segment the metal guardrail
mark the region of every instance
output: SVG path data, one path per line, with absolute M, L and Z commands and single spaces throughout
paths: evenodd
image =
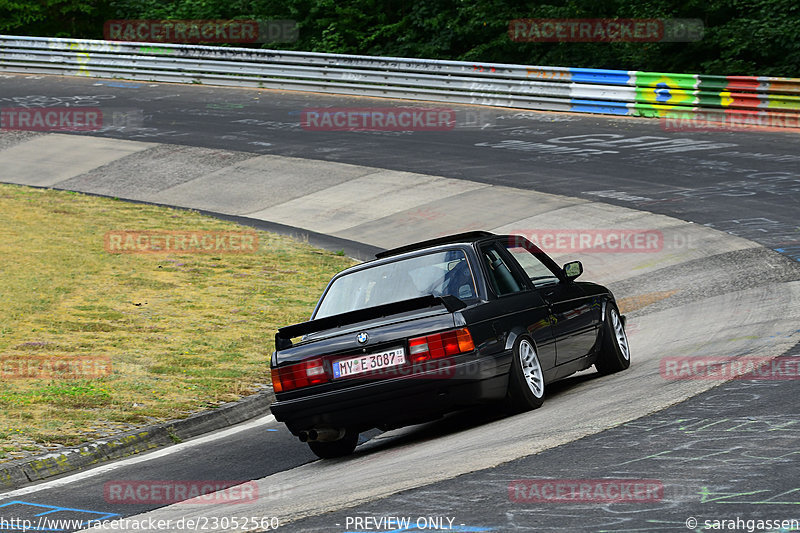
M 145 81 L 192 83 L 306 91 L 555 111 L 567 111 L 640 116 L 706 115 L 744 120 L 768 117 L 770 126 L 800 127 L 800 79 L 765 77 L 700 75 L 468 62 L 333 54 L 157 43 L 139 43 L 29 37 L 0 35 L 0 71 L 114 78 Z

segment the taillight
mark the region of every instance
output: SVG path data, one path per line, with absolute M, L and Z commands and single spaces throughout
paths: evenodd
M 474 343 L 471 337 L 469 330 L 465 328 L 453 330 L 421 337 L 414 338 L 409 340 L 409 350 L 411 362 L 414 363 L 456 355 L 474 350 Z
M 324 368 L 323 363 L 321 359 L 313 359 L 295 364 L 271 369 L 273 388 L 275 392 L 283 392 L 295 389 L 327 382 L 329 380 Z

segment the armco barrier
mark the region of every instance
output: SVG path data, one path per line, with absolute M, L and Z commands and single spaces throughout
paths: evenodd
M 151 81 L 256 87 L 530 109 L 657 117 L 700 113 L 705 116 L 771 117 L 770 126 L 798 127 L 800 115 L 800 79 L 788 78 L 702 75 L 463 62 L 190 45 L 45 38 L 0 35 L 0 71 L 26 73 L 56 74 Z

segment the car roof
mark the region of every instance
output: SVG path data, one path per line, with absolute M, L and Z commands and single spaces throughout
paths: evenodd
M 409 252 L 433 247 L 442 245 L 458 243 L 471 243 L 486 238 L 495 236 L 495 234 L 485 231 L 471 231 L 452 235 L 445 236 L 418 242 L 383 251 L 376 254 L 376 259 L 381 259 L 398 255 Z

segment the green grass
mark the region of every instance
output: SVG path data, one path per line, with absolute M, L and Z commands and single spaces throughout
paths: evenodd
M 0 185 L 0 347 L 0 361 L 57 361 L 78 358 L 110 361 L 110 371 L 99 376 L 67 373 L 48 377 L 5 378 L 0 381 L 0 460 L 9 460 L 8 452 L 40 443 L 75 444 L 95 438 L 103 432 L 180 417 L 242 397 L 269 382 L 269 360 L 277 327 L 306 320 L 319 294 L 333 274 L 353 263 L 340 253 L 326 252 L 288 238 L 258 231 L 259 247 L 254 253 L 224 254 L 190 253 L 111 254 L 104 250 L 104 234 L 113 230 L 241 231 L 245 228 L 188 211 L 135 204 L 65 192 Z

